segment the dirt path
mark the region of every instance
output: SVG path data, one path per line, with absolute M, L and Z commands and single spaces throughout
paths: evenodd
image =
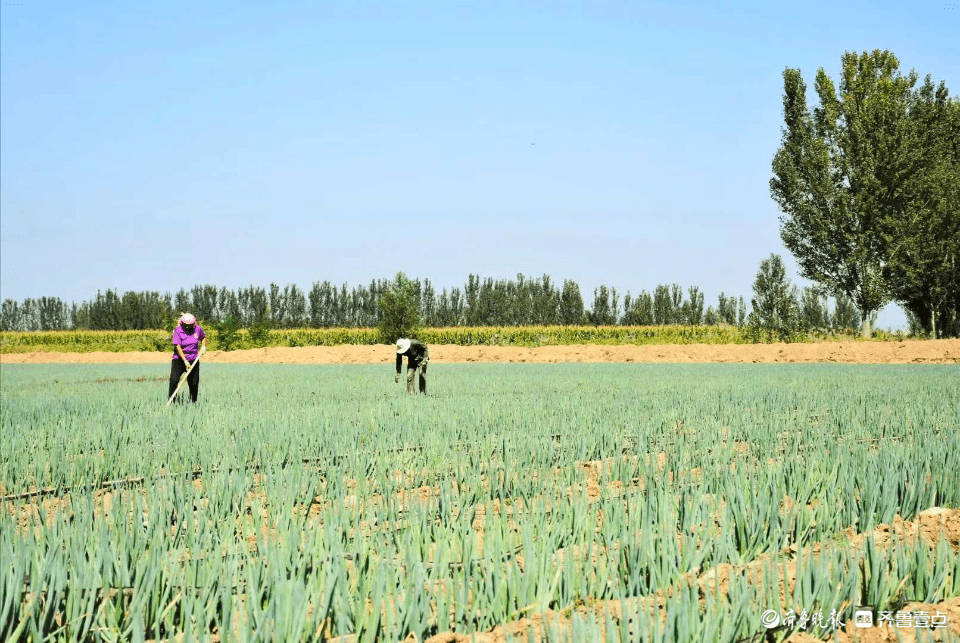
M 718 363 L 729 362 L 791 363 L 814 362 L 897 364 L 917 363 L 932 364 L 960 364 L 960 339 L 945 340 L 914 340 L 899 342 L 863 342 L 853 341 L 789 344 L 732 345 L 620 345 L 614 346 L 592 345 L 545 346 L 532 348 L 516 347 L 437 345 L 430 347 L 432 363 L 502 362 L 527 363 L 599 362 Z M 329 347 L 275 347 L 227 352 L 213 351 L 204 358 L 204 363 L 368 364 L 392 363 L 395 358 L 394 348 L 388 345 L 366 346 L 345 345 Z M 170 358 L 170 354 L 157 352 L 107 352 L 73 353 L 34 352 L 0 355 L 0 364 L 33 363 L 166 363 Z

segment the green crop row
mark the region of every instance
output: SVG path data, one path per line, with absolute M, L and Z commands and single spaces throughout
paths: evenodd
M 0 640 L 258 640 L 421 641 L 444 631 L 468 635 L 526 618 L 540 631 L 512 630 L 513 641 L 693 641 L 782 640 L 798 627 L 767 631 L 759 619 L 767 610 L 833 614 L 848 623 L 858 605 L 893 611 L 909 599 L 935 603 L 960 594 L 960 554 L 947 540 L 848 540 L 902 517 L 908 521 L 930 507 L 960 507 L 960 369 L 954 366 L 726 365 L 438 365 L 431 368 L 431 398 L 407 397 L 383 366 L 206 365 L 202 372 L 199 405 L 165 408 L 167 370 L 158 366 L 0 365 L 0 495 Z M 827 639 L 836 625 L 806 630 Z
M 743 328 L 728 326 L 660 326 L 638 327 L 610 326 L 530 326 L 526 327 L 456 327 L 423 329 L 416 336 L 430 344 L 532 346 L 583 344 L 637 345 L 652 344 L 745 344 L 754 341 Z M 38 351 L 55 352 L 90 352 L 171 351 L 170 332 L 159 331 L 80 331 L 0 332 L 0 353 L 17 353 Z M 238 341 L 232 348 L 244 349 L 274 346 L 292 346 L 376 345 L 383 341 L 376 328 L 331 328 L 326 329 L 276 329 L 268 331 L 265 337 L 255 342 L 246 329 L 238 331 Z M 855 334 L 806 334 L 795 337 L 794 341 L 859 340 Z M 213 350 L 221 349 L 217 329 L 209 329 L 208 346 Z M 873 340 L 880 341 L 901 340 L 902 336 L 879 331 Z

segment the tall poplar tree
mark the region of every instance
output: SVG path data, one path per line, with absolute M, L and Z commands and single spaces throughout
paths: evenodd
M 848 52 L 843 55 L 839 88 L 822 68 L 817 72 L 815 87 L 820 103 L 810 114 L 806 99 L 806 87 L 799 69 L 785 69 L 783 107 L 785 124 L 781 146 L 774 157 L 770 193 L 781 209 L 781 238 L 797 260 L 801 275 L 824 286 L 832 294 L 850 297 L 861 314 L 861 334 L 870 336 L 870 317 L 892 297 L 883 275 L 884 243 L 879 232 L 883 219 L 906 203 L 909 178 L 919 170 L 915 133 L 905 114 L 918 75 L 901 76 L 898 59 L 890 52 L 877 50 L 860 54 Z
M 400 271 L 391 287 L 381 293 L 378 302 L 380 314 L 379 329 L 381 336 L 381 341 L 385 343 L 393 343 L 402 337 L 415 337 L 417 332 L 422 326 L 421 314 L 417 304 L 416 291 L 414 284 Z
M 915 91 L 909 108 L 909 117 L 917 143 L 911 163 L 923 169 L 909 175 L 903 207 L 888 209 L 882 222 L 882 236 L 884 243 L 884 274 L 890 286 L 892 297 L 907 309 L 925 331 L 936 337 L 960 335 L 960 100 L 950 97 L 944 81 L 936 86 L 928 75 L 923 85 Z

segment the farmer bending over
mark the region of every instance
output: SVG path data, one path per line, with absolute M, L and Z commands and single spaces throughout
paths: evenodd
M 198 397 L 199 381 L 199 363 L 195 360 L 206 351 L 206 335 L 202 328 L 197 324 L 194 315 L 185 312 L 180 318 L 178 326 L 173 332 L 172 341 L 174 348 L 169 385 L 168 398 L 174 394 L 182 374 L 190 368 L 187 380 L 192 404 L 196 402 Z
M 407 375 L 407 394 L 415 394 L 414 385 L 414 376 L 419 369 L 419 392 L 426 395 L 426 373 L 429 360 L 429 354 L 426 344 L 414 339 L 401 338 L 397 342 L 397 349 L 395 382 L 399 382 L 402 363 L 404 354 L 408 356 Z

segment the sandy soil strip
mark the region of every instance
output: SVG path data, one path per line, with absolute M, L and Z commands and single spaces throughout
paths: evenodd
M 892 364 L 960 364 L 960 339 L 940 340 L 912 340 L 900 342 L 861 342 L 855 341 L 785 344 L 738 345 L 712 345 L 702 344 L 633 346 L 582 345 L 518 347 L 435 345 L 430 348 L 432 363 L 510 362 L 519 363 L 609 362 L 684 363 L 785 363 L 818 362 Z M 388 345 L 365 346 L 346 345 L 329 347 L 275 347 L 227 352 L 215 351 L 204 357 L 204 363 L 375 364 L 392 363 L 395 359 L 394 348 Z M 156 352 L 105 352 L 71 353 L 34 352 L 0 355 L 0 364 L 37 363 L 167 363 L 171 354 Z

